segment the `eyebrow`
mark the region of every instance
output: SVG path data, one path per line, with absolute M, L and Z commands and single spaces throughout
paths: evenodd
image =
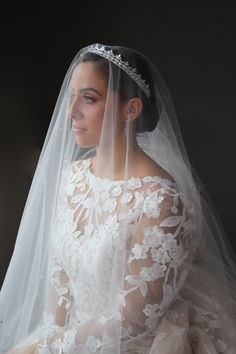
M 103 95 L 98 91 L 95 89 L 91 87 L 87 87 L 87 88 L 80 89 L 80 91 L 81 93 L 85 91 L 92 91 L 96 93 L 101 96 Z

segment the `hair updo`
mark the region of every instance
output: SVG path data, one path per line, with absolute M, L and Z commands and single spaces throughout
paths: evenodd
M 136 72 L 141 75 L 141 77 L 149 87 L 150 91 L 150 97 L 148 97 L 138 85 L 125 71 L 115 64 L 102 56 L 89 52 L 85 52 L 82 58 L 82 62 L 93 62 L 95 70 L 103 76 L 107 82 L 108 85 L 113 85 L 109 88 L 116 92 L 118 92 L 119 98 L 123 103 L 134 97 L 138 97 L 142 100 L 143 106 L 140 116 L 136 120 L 136 132 L 141 133 L 145 131 L 151 131 L 155 129 L 159 118 L 159 115 L 156 98 L 154 94 L 155 90 L 154 89 L 153 76 L 149 64 L 141 54 L 128 48 L 123 47 L 105 46 L 105 50 L 112 50 L 113 54 L 116 55 L 120 54 L 123 61 L 128 61 L 130 68 L 136 68 Z M 112 79 L 109 83 L 109 78 L 110 68 L 112 68 Z

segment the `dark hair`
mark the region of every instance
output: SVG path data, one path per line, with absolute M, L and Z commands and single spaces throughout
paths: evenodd
M 139 53 L 124 47 L 104 47 L 108 50 L 112 49 L 112 52 L 116 55 L 121 54 L 122 61 L 128 61 L 130 68 L 136 68 L 137 71 L 149 86 L 150 92 L 150 97 L 148 98 L 141 88 L 138 85 L 124 70 L 120 69 L 117 65 L 98 55 L 90 52 L 86 52 L 83 54 L 82 61 L 86 62 L 90 61 L 94 63 L 95 70 L 98 71 L 106 80 L 108 84 L 109 81 L 109 68 L 112 67 L 113 80 L 111 82 L 112 87 L 110 87 L 113 91 L 118 92 L 120 100 L 125 102 L 134 97 L 138 97 L 142 100 L 143 106 L 142 111 L 136 122 L 136 131 L 139 133 L 146 131 L 151 131 L 155 129 L 159 116 L 157 104 L 154 94 L 154 85 L 150 68 L 144 57 Z

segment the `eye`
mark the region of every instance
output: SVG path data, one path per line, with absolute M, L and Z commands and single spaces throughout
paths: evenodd
M 83 98 L 86 103 L 93 103 L 97 101 L 95 97 L 88 95 L 84 95 Z

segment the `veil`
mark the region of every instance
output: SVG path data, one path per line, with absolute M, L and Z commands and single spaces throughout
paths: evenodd
M 105 45 L 97 43 L 82 48 L 74 57 L 63 81 L 34 175 L 20 224 L 13 254 L 0 293 L 0 353 L 99 353 L 103 354 L 134 353 L 190 353 L 194 345 L 202 353 L 235 353 L 236 343 L 236 262 L 234 253 L 206 189 L 190 161 L 184 144 L 170 93 L 161 75 L 151 61 L 139 52 L 125 47 Z M 169 246 L 168 253 L 157 254 L 157 243 L 161 240 L 175 246 Z M 165 334 L 175 333 L 174 350 L 170 338 L 166 341 Z

